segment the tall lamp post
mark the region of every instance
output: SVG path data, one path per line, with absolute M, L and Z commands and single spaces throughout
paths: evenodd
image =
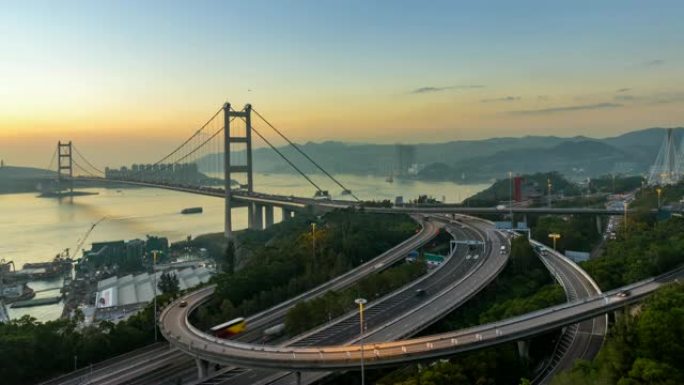
M 556 250 L 557 240 L 561 238 L 561 235 L 558 233 L 551 233 L 547 236 L 553 240 L 553 247 L 554 251 Z
M 625 233 L 627 230 L 627 217 L 628 203 L 625 199 L 625 201 L 623 201 L 624 213 L 624 227 Z
M 365 385 L 364 361 L 364 347 L 363 343 L 364 331 L 364 320 L 363 316 L 364 306 L 367 302 L 367 300 L 363 298 L 356 298 L 355 303 L 359 305 L 360 329 L 360 336 L 361 336 L 360 340 L 361 348 L 360 346 L 361 360 L 361 385 Z
M 153 291 L 154 299 L 153 297 L 154 307 L 154 339 L 156 343 L 158 341 L 157 328 L 157 292 L 156 269 L 156 262 L 158 250 L 152 250 L 153 260 Z
M 513 199 L 513 186 L 512 171 L 509 171 L 509 192 L 510 196 L 509 207 L 509 213 L 511 224 L 511 229 L 513 229 L 513 215 L 512 211 Z
M 656 188 L 657 196 L 657 208 L 660 209 L 661 205 L 661 197 L 662 189 L 660 188 Z
M 316 223 L 314 222 L 311 223 L 312 231 L 312 255 L 315 260 L 316 236 Z
M 548 196 L 548 207 L 551 208 L 552 197 L 551 193 L 552 189 L 552 183 L 550 177 L 547 178 Z

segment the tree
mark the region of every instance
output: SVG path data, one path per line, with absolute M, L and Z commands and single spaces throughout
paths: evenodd
M 176 275 L 169 272 L 161 274 L 160 279 L 158 283 L 158 288 L 165 294 L 170 294 L 174 295 L 178 293 L 180 289 L 179 286 L 179 281 Z

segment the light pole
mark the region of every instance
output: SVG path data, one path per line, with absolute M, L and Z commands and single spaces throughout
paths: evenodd
M 364 347 L 363 343 L 364 331 L 364 323 L 363 312 L 364 306 L 367 302 L 367 300 L 363 298 L 356 298 L 355 303 L 359 305 L 360 329 L 360 341 L 361 347 L 360 345 L 361 361 L 361 385 L 365 385 L 364 361 Z
M 562 236 L 558 233 L 551 233 L 547 236 L 552 239 L 553 239 L 553 246 L 554 252 L 556 249 L 557 239 L 560 239 L 561 237 Z
M 552 185 L 550 177 L 547 178 L 548 196 L 548 207 L 551 208 L 551 195 Z
M 513 186 L 512 171 L 509 171 L 509 193 L 510 197 L 509 206 L 509 213 L 511 224 L 511 229 L 513 229 L 513 215 L 512 211 L 513 199 Z
M 315 239 L 316 231 L 316 224 L 314 221 L 312 224 L 311 222 L 312 232 L 312 256 L 314 259 L 315 261 L 315 256 L 316 238 Z
M 661 197 L 662 189 L 660 188 L 656 188 L 657 196 L 657 208 L 660 209 L 661 205 Z
M 627 215 L 628 203 L 625 199 L 625 201 L 623 201 L 624 213 L 624 227 L 625 233 L 627 230 Z
M 153 300 L 154 304 L 154 317 L 153 315 L 154 323 L 154 339 L 156 343 L 158 341 L 157 330 L 157 293 L 156 270 L 156 266 L 157 250 L 152 250 L 153 260 L 153 290 L 154 296 Z

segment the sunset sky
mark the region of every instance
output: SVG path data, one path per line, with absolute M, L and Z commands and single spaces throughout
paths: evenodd
M 684 125 L 684 1 L 497 1 L 463 2 L 283 0 L 274 1 L 28 1 L 0 2 L 0 158 L 10 164 L 46 167 L 57 140 L 73 140 L 99 166 L 157 160 L 200 126 L 227 100 L 238 106 L 250 103 L 298 142 L 330 140 L 385 143 L 426 142 L 506 136 L 547 135 L 605 137 L 640 128 Z

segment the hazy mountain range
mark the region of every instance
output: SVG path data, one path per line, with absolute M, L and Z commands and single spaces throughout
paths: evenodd
M 665 128 L 650 128 L 607 138 L 539 136 L 528 136 L 516 138 L 497 138 L 481 140 L 415 144 L 415 161 L 424 168 L 414 178 L 426 180 L 459 180 L 475 182 L 506 176 L 509 170 L 519 174 L 550 171 L 557 171 L 569 177 L 599 176 L 611 173 L 638 174 L 646 172 L 655 159 L 665 136 Z M 397 149 L 395 145 L 346 143 L 330 141 L 318 143 L 309 142 L 300 145 L 303 150 L 330 172 L 339 173 L 386 175 L 399 173 Z M 271 148 L 261 148 L 254 151 L 255 169 L 260 172 L 277 173 L 288 173 L 295 172 Z M 316 172 L 315 168 L 291 147 L 280 147 L 279 150 L 305 172 Z M 222 155 L 211 154 L 200 160 L 200 169 L 210 170 L 222 162 Z M 675 136 L 680 138 L 684 132 L 684 128 L 676 128 Z M 244 159 L 244 154 L 235 154 L 236 159 Z

